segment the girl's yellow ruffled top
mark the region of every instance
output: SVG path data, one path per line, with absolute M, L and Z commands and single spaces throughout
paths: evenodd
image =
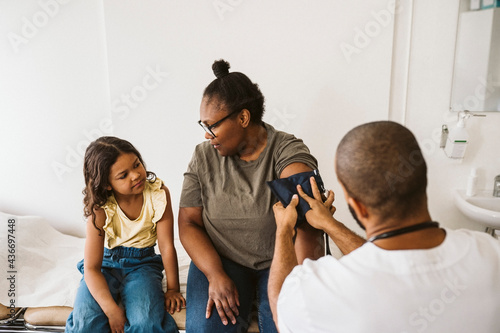
M 134 220 L 130 220 L 121 209 L 117 203 L 114 195 L 111 195 L 106 203 L 103 207 L 106 215 L 106 221 L 104 226 L 105 236 L 105 246 L 109 249 L 119 246 L 139 248 L 144 248 L 154 246 L 157 238 L 156 229 L 156 223 L 163 216 L 167 203 L 165 191 L 161 187 L 164 182 L 157 177 L 154 183 L 146 182 L 143 194 L 144 199 L 142 209 L 139 217 Z

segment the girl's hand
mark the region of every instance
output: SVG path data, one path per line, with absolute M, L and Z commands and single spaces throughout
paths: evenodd
M 167 291 L 164 296 L 165 298 L 165 302 L 166 310 L 171 314 L 172 314 L 176 311 L 181 311 L 181 308 L 186 306 L 186 302 L 184 298 L 180 292 L 176 290 L 167 290 Z
M 110 327 L 112 333 L 124 333 L 124 328 L 126 321 L 125 311 L 121 308 L 117 306 L 116 307 L 112 312 L 105 314 L 107 315 Z

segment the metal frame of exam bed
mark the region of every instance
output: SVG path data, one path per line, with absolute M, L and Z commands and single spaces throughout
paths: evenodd
M 42 308 L 16 308 L 14 315 L 0 311 L 0 333 L 17 333 L 21 332 L 44 333 L 64 332 L 64 324 L 66 319 L 67 311 L 64 315 L 65 318 L 58 318 L 58 325 L 48 325 L 44 320 L 39 318 L 41 313 L 43 318 L 44 311 L 57 311 L 63 309 L 66 311 L 72 310 L 68 307 L 44 307 Z M 180 312 L 176 312 L 173 317 L 177 324 L 180 333 L 185 333 L 185 308 Z M 248 333 L 258 333 L 259 331 L 256 318 L 254 318 L 248 330 Z M 29 321 L 37 322 L 40 324 L 33 324 L 25 320 L 25 314 Z M 59 317 L 64 316 L 60 312 Z M 33 316 L 38 317 L 33 320 Z
M 43 325 L 43 319 L 41 324 L 37 325 L 32 324 L 26 321 L 24 317 L 26 311 L 35 313 L 38 311 L 50 310 L 58 307 L 48 307 L 44 308 L 17 308 L 13 315 L 10 314 L 0 313 L 0 333 L 18 333 L 22 332 L 43 333 L 47 333 L 64 332 L 64 326 L 61 319 L 60 325 Z M 173 316 L 179 328 L 179 333 L 185 333 L 185 327 L 183 326 L 185 322 L 185 316 L 179 316 Z

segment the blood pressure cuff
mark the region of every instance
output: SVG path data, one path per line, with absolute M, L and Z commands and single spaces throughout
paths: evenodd
M 286 178 L 282 178 L 267 182 L 267 184 L 270 188 L 272 192 L 285 207 L 291 202 L 293 194 L 298 194 L 296 186 L 300 184 L 304 192 L 311 197 L 313 197 L 312 189 L 309 178 L 314 177 L 320 192 L 324 193 L 325 191 L 323 182 L 318 170 L 314 170 L 312 171 L 299 173 Z M 306 221 L 305 214 L 310 208 L 309 204 L 299 196 L 299 202 L 297 206 L 298 217 L 296 227 Z

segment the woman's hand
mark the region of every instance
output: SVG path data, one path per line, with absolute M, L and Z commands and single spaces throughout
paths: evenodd
M 334 199 L 334 195 L 333 191 L 329 191 L 328 196 L 324 202 L 323 201 L 322 196 L 315 181 L 314 177 L 311 177 L 311 186 L 314 198 L 309 197 L 302 189 L 300 185 L 297 185 L 297 189 L 299 194 L 309 205 L 311 209 L 306 212 L 305 216 L 309 224 L 313 227 L 317 229 L 325 230 L 329 223 L 333 222 L 334 220 L 332 216 L 336 209 L 333 205 Z
M 206 318 L 210 318 L 211 313 L 214 304 L 224 326 L 228 324 L 228 318 L 234 324 L 236 324 L 236 318 L 239 314 L 238 306 L 240 306 L 238 292 L 234 283 L 226 274 L 218 274 L 216 277 L 209 279 L 209 288 L 208 293 L 209 297 L 206 310 Z
M 180 292 L 176 290 L 167 290 L 167 291 L 164 296 L 165 298 L 165 302 L 166 310 L 171 314 L 172 314 L 176 311 L 181 311 L 181 308 L 186 306 L 186 302 L 184 298 Z
M 117 306 L 110 312 L 105 314 L 107 315 L 110 327 L 112 333 L 122 333 L 124 332 L 124 328 L 126 321 L 125 311 L 121 308 Z

